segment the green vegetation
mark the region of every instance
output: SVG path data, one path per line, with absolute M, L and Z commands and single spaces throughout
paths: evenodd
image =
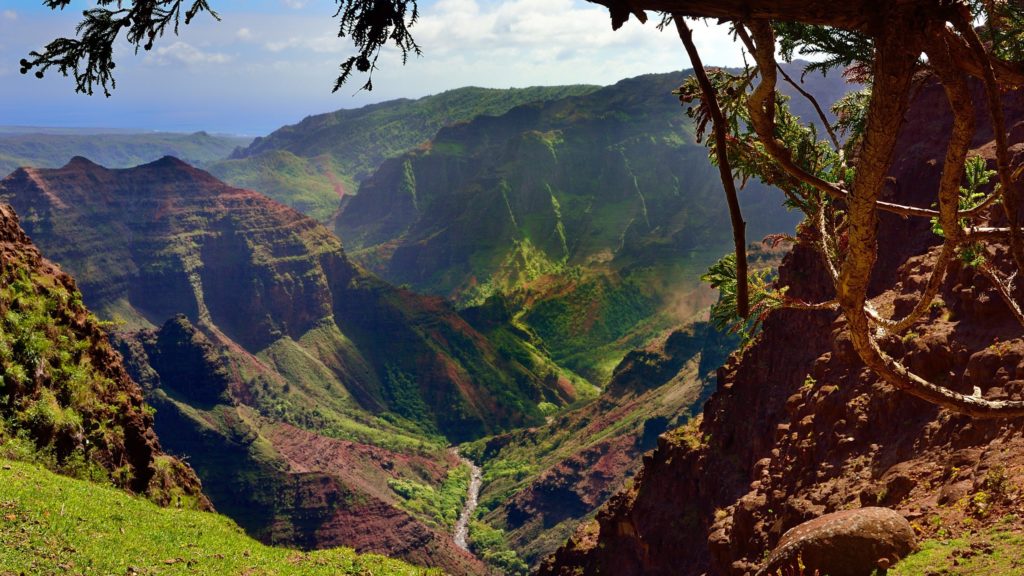
M 535 330 L 544 342 L 555 361 L 599 383 L 607 382 L 612 370 L 628 350 L 643 345 L 652 334 L 645 332 L 640 338 L 630 339 L 626 343 L 618 342 L 655 314 L 660 307 L 660 300 L 649 288 L 636 278 L 619 279 L 601 275 L 581 279 L 568 291 L 557 297 L 543 300 L 530 308 L 522 317 L 523 321 Z
M 332 323 L 310 331 L 298 343 L 285 336 L 260 353 L 277 372 L 277 378 L 247 371 L 246 376 L 252 379 L 253 406 L 264 416 L 326 436 L 370 444 L 393 450 L 414 453 L 423 452 L 427 445 L 430 452 L 440 452 L 447 442 L 417 422 L 406 419 L 401 413 L 373 415 L 360 406 L 346 387 L 347 382 L 323 362 L 348 354 L 362 362 L 352 345 Z
M 1019 530 L 1019 519 L 1011 515 L 1003 518 L 990 528 L 957 538 L 930 539 L 922 542 L 918 551 L 898 563 L 888 572 L 890 576 L 911 576 L 950 575 L 963 576 L 1024 575 L 1024 566 L 1021 562 L 1020 552 L 1024 547 L 1024 535 Z
M 213 513 L 163 508 L 115 489 L 58 476 L 30 464 L 0 460 L 0 572 L 43 574 L 92 573 L 102 574 L 223 575 L 227 574 L 278 575 L 441 575 L 440 571 L 415 567 L 376 555 L 360 555 L 347 548 L 307 552 L 265 546 L 247 536 L 239 527 L 225 517 Z
M 469 544 L 472 552 L 489 565 L 499 570 L 507 576 L 526 576 L 529 572 L 529 566 L 520 558 L 518 554 L 507 545 L 504 532 L 479 521 L 470 521 L 469 530 Z
M 0 270 L 0 425 L 0 455 L 37 462 L 63 473 L 82 478 L 107 481 L 122 487 L 132 486 L 138 471 L 124 463 L 114 467 L 112 457 L 125 451 L 125 434 L 117 416 L 127 408 L 129 397 L 121 382 L 115 382 L 104 366 L 99 365 L 90 338 L 74 326 L 72 318 L 88 316 L 79 293 L 61 281 L 59 276 L 42 274 L 16 265 L 11 269 L 6 262 Z
M 237 187 L 256 190 L 278 201 L 288 205 L 320 221 L 326 221 L 337 211 L 341 194 L 355 192 L 356 186 L 349 175 L 339 174 L 340 168 L 328 157 L 306 158 L 299 157 L 287 150 L 272 150 L 253 158 L 223 160 L 210 167 L 215 175 Z
M 54 168 L 62 166 L 75 156 L 85 157 L 98 164 L 111 168 L 126 168 L 153 161 L 167 155 L 175 156 L 191 164 L 201 165 L 224 158 L 237 147 L 247 145 L 252 139 L 238 137 L 216 136 L 201 132 L 190 134 L 168 133 L 144 133 L 136 134 L 116 133 L 106 134 L 0 133 L 0 178 L 19 167 Z
M 738 280 L 735 254 L 731 253 L 726 255 L 708 269 L 701 279 L 719 292 L 718 302 L 712 307 L 711 320 L 718 329 L 739 335 L 744 345 L 757 334 L 764 319 L 770 311 L 781 306 L 785 299 L 785 289 L 774 289 L 773 284 L 775 274 L 772 268 L 755 269 L 747 275 L 750 311 L 748 319 L 740 318 L 737 308 L 737 292 Z
M 517 106 L 593 92 L 597 86 L 573 86 L 517 88 L 508 89 L 462 88 L 415 100 L 400 99 L 355 109 L 307 117 L 297 124 L 283 127 L 266 137 L 256 139 L 250 146 L 231 158 L 211 165 L 211 172 L 231 184 L 256 190 L 324 222 L 337 210 L 340 193 L 355 194 L 359 183 L 366 178 L 386 159 L 400 155 L 423 143 L 444 127 L 473 119 L 481 115 L 500 115 Z
M 400 479 L 388 479 L 388 487 L 401 498 L 400 507 L 422 519 L 428 524 L 446 532 L 451 532 L 457 521 L 465 502 L 470 481 L 470 468 L 464 464 L 450 469 L 446 479 L 438 488 L 413 481 Z

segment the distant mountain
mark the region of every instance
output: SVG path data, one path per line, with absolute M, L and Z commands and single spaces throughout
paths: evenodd
M 473 559 L 456 550 L 429 506 L 415 504 L 414 496 L 441 490 L 458 463 L 443 453 L 446 444 L 542 421 L 541 403 L 565 405 L 586 392 L 585 384 L 551 363 L 526 333 L 505 322 L 487 326 L 487 335 L 473 328 L 440 298 L 420 296 L 384 283 L 350 263 L 334 235 L 313 220 L 253 192 L 234 188 L 172 157 L 127 170 L 110 170 L 78 157 L 59 170 L 19 169 L 0 183 L 0 198 L 16 206 L 28 231 L 51 257 L 78 276 L 85 299 L 104 318 L 121 324 L 121 351 L 158 410 L 157 428 L 169 447 L 190 457 L 216 507 L 265 540 L 314 547 L 349 544 L 423 563 L 426 556 L 453 573 L 475 573 Z M 353 529 L 353 520 L 375 523 L 382 536 L 368 540 L 365 532 Z
M 732 246 L 731 227 L 718 173 L 707 160 L 707 149 L 694 139 L 692 123 L 672 92 L 686 77 L 685 73 L 640 76 L 582 95 L 526 104 L 498 116 L 483 116 L 441 129 L 426 145 L 385 162 L 344 205 L 334 224 L 354 259 L 390 281 L 472 306 L 499 292 L 509 298 L 519 320 L 539 335 L 556 360 L 599 384 L 605 382 L 622 356 L 694 311 L 711 303 L 712 295 L 702 289 L 696 277 Z M 771 233 L 792 231 L 800 216 L 783 208 L 781 194 L 756 182 L 749 182 L 741 193 L 751 243 Z M 847 85 L 839 78 L 817 78 L 808 88 L 821 92 L 824 107 L 844 92 Z
M 0 178 L 19 167 L 56 168 L 62 166 L 75 156 L 87 157 L 103 165 L 115 168 L 126 168 L 153 161 L 170 154 L 193 164 L 203 164 L 224 158 L 237 148 L 251 142 L 250 138 L 216 135 L 200 132 L 189 134 L 155 132 L 141 133 L 122 130 L 110 132 L 93 132 L 86 130 L 71 130 L 0 127 Z
M 347 195 L 355 194 L 360 184 L 383 160 L 402 154 L 429 139 L 442 127 L 484 115 L 499 115 L 523 103 L 552 100 L 593 91 L 597 86 L 578 85 L 503 89 L 461 88 L 414 100 L 400 99 L 358 108 L 311 116 L 294 125 L 282 127 L 266 137 L 256 139 L 246 148 L 236 151 L 230 159 L 209 166 L 210 172 L 229 183 L 258 191 L 324 222 L 337 211 L 340 201 Z

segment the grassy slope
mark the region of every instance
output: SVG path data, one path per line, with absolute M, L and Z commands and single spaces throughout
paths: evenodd
M 467 121 L 479 115 L 497 115 L 524 103 L 592 92 L 598 87 L 580 85 L 499 90 L 467 87 L 415 100 L 401 99 L 359 108 L 308 117 L 297 124 L 283 127 L 266 137 L 258 139 L 236 157 L 210 165 L 210 172 L 231 184 L 256 190 L 322 221 L 327 219 L 336 211 L 340 193 L 355 193 L 358 182 L 374 170 L 384 159 L 402 154 L 433 136 L 440 128 L 453 123 Z
M 217 514 L 160 507 L 112 488 L 59 476 L 30 464 L 1 460 L 0 465 L 0 572 L 44 574 L 97 573 L 101 574 L 318 575 L 352 574 L 365 575 L 423 575 L 440 573 L 374 555 L 359 555 L 345 548 L 307 553 L 265 546 L 250 538 L 230 520 Z
M 956 538 L 927 540 L 921 543 L 920 550 L 899 563 L 888 573 L 892 576 L 988 576 L 992 575 L 1007 576 L 1024 575 L 1024 558 L 1020 555 L 1024 547 L 1024 534 L 1020 530 L 1019 517 L 1008 515 L 991 528 L 972 535 Z
M 76 156 L 83 156 L 103 165 L 114 168 L 130 167 L 152 161 L 167 155 L 173 155 L 193 164 L 203 164 L 226 157 L 237 147 L 243 146 L 249 142 L 249 138 L 215 136 L 202 132 L 190 134 L 165 133 L 131 134 L 0 134 L 0 177 L 22 166 L 45 167 L 60 167 Z
M 87 310 L 73 280 L 41 256 L 19 227 L 9 208 L 0 204 L 0 455 L 39 463 L 61 473 L 106 483 L 144 494 L 163 505 L 174 499 L 189 506 L 201 507 L 207 504 L 191 471 L 179 461 L 161 453 L 151 433 L 152 414 L 143 403 L 140 389 L 128 376 L 109 343 L 102 324 Z

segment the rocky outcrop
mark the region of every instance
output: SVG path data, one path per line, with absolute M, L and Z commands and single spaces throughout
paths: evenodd
M 889 568 L 916 548 L 915 533 L 909 522 L 899 513 L 887 508 L 867 507 L 828 514 L 802 524 L 786 532 L 766 560 L 758 576 L 802 571 L 837 576 L 861 576 Z
M 183 397 L 186 402 L 205 407 L 227 400 L 232 384 L 239 386 L 230 373 L 227 360 L 207 338 L 189 322 L 188 318 L 182 314 L 168 320 L 159 330 L 142 330 L 136 333 L 119 335 L 116 342 L 134 379 L 151 391 L 165 385 Z
M 860 364 L 843 325 L 831 313 L 780 311 L 768 317 L 761 337 L 719 371 L 717 389 L 706 405 L 701 422 L 662 436 L 631 489 L 618 493 L 602 511 L 541 567 L 540 574 L 611 573 L 622 575 L 701 574 L 751 574 L 761 568 L 765 553 L 775 548 L 789 529 L 834 511 L 879 505 L 895 509 L 924 538 L 938 533 L 954 534 L 989 523 L 1003 514 L 1020 509 L 1021 501 L 1005 484 L 1022 480 L 1020 422 L 975 421 L 945 412 L 891 388 Z M 957 264 L 951 272 L 931 313 L 901 338 L 889 337 L 883 343 L 885 350 L 925 376 L 961 392 L 979 390 L 987 398 L 1017 398 L 1023 391 L 1017 384 L 1024 347 L 1020 329 L 991 286 L 974 269 Z M 937 112 L 947 109 L 941 89 L 927 84 L 920 88 L 900 137 L 890 196 L 903 203 L 926 205 L 937 181 L 950 120 Z M 900 314 L 927 279 L 934 256 L 928 224 L 884 216 L 880 220 L 880 264 L 874 276 L 874 306 Z M 780 281 L 796 297 L 816 302 L 830 297 L 815 254 L 799 243 L 780 268 Z M 1020 148 L 1024 110 L 1019 92 L 1005 96 L 1012 144 Z M 979 131 L 973 145 L 976 152 L 990 158 L 992 147 L 984 107 L 979 105 Z
M 112 483 L 166 505 L 185 497 L 199 507 L 209 508 L 209 501 L 202 495 L 200 483 L 190 467 L 164 453 L 153 430 L 153 416 L 143 401 L 141 388 L 129 378 L 120 357 L 107 340 L 107 334 L 83 304 L 74 279 L 42 256 L 20 226 L 12 207 L 0 203 L 0 392 L 0 454 L 10 450 L 24 458 L 26 447 L 14 448 L 15 443 L 27 438 L 38 452 L 36 459 L 62 472 L 95 480 L 105 477 Z

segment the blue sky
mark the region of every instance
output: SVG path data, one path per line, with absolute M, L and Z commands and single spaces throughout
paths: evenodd
M 91 3 L 74 1 L 64 13 L 48 11 L 39 0 L 0 0 L 0 125 L 133 128 L 151 130 L 216 132 L 261 135 L 309 115 L 401 97 L 418 97 L 466 85 L 497 87 L 583 83 L 606 84 L 643 73 L 679 70 L 690 65 L 673 31 L 658 32 L 652 21 L 643 26 L 634 20 L 613 33 L 604 8 L 579 0 L 433 0 L 421 2 L 421 21 L 411 30 L 425 53 L 402 67 L 396 52 L 382 54 L 372 92 L 359 92 L 360 77 L 334 95 L 330 91 L 339 63 L 352 52 L 346 39 L 337 39 L 334 0 L 209 0 L 222 19 L 219 23 L 205 16 L 182 30 L 180 37 L 165 36 L 151 52 L 136 55 L 126 46 L 118 47 L 117 88 L 112 97 L 74 95 L 72 82 L 52 73 L 42 80 L 18 74 L 18 61 L 53 38 L 71 35 L 79 13 Z M 707 64 L 735 65 L 741 62 L 740 53 L 719 27 L 696 25 L 696 39 Z

